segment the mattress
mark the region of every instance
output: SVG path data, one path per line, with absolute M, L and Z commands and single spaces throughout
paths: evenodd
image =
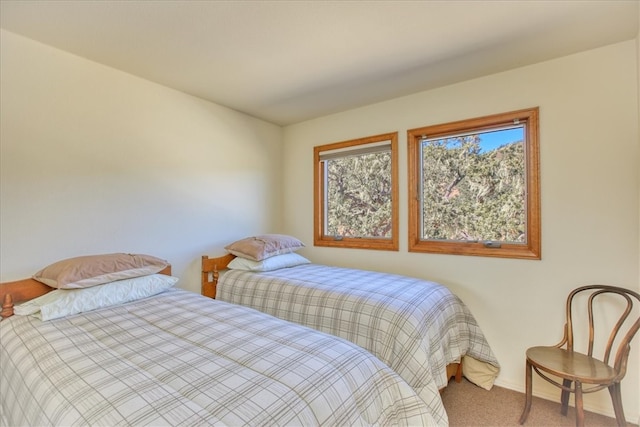
M 170 289 L 153 297 L 45 322 L 30 316 L 13 316 L 0 322 L 0 410 L 3 424 L 8 426 L 81 425 L 103 426 L 136 425 L 170 426 L 221 425 L 447 425 L 447 416 L 441 404 L 426 405 L 406 382 L 376 357 L 348 341 L 279 319 L 251 309 L 207 298 L 179 289 Z
M 314 264 L 306 264 L 293 267 L 261 272 L 253 272 L 241 270 L 226 270 L 221 272 L 217 287 L 217 299 L 253 308 L 269 314 L 344 338 L 370 351 L 405 379 L 428 404 L 440 399 L 436 390 L 447 386 L 446 365 L 471 357 L 475 366 L 486 365 L 489 369 L 482 372 L 482 387 L 490 388 L 499 370 L 499 364 L 476 320 L 466 305 L 446 287 L 440 284 L 400 275 Z

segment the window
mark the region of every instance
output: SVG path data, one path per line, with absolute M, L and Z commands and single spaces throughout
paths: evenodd
M 314 147 L 314 245 L 325 246 L 368 249 L 398 250 L 398 241 L 397 132 Z
M 512 258 L 537 259 L 541 258 L 540 222 L 538 108 L 513 112 L 408 130 L 409 181 L 410 191 L 409 204 L 409 251 Z

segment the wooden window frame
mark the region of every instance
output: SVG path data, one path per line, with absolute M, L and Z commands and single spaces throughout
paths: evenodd
M 329 144 L 314 147 L 314 246 L 350 248 L 398 251 L 399 247 L 399 240 L 398 221 L 399 215 L 398 188 L 398 132 L 388 133 Z M 391 156 L 391 238 L 384 239 L 372 237 L 358 238 L 344 236 L 337 239 L 333 236 L 324 235 L 324 200 L 325 190 L 324 186 L 325 180 L 320 154 L 327 151 L 345 149 L 362 145 L 366 145 L 390 140 Z
M 409 212 L 408 236 L 409 240 L 409 252 L 433 253 L 537 260 L 541 259 L 541 236 L 539 144 L 539 107 L 527 109 L 413 129 L 407 131 L 408 154 Z M 426 135 L 432 138 L 476 131 L 487 131 L 509 123 L 526 122 L 525 130 L 526 206 L 526 244 L 502 243 L 499 248 L 485 242 L 446 241 L 421 239 L 421 210 L 419 193 L 421 180 L 420 145 L 422 138 Z

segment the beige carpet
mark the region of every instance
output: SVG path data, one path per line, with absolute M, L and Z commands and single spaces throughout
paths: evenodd
M 463 379 L 461 383 L 450 382 L 442 395 L 443 402 L 448 414 L 450 427 L 461 427 L 484 426 L 490 427 L 509 426 L 519 426 L 519 420 L 524 404 L 524 394 L 503 388 L 495 386 L 489 392 Z M 558 402 L 553 402 L 535 397 L 525 427 L 571 427 L 575 426 L 575 413 L 573 407 L 569 407 L 569 414 L 565 417 L 560 414 L 559 393 L 558 394 Z M 617 426 L 615 419 L 592 413 L 585 413 L 585 426 L 590 427 Z M 638 427 L 637 424 L 628 423 L 628 427 Z M 608 394 L 607 390 L 601 392 Z

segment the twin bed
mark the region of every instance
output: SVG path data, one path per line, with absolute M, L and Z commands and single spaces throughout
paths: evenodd
M 176 288 L 175 280 L 132 298 L 89 307 L 53 294 L 70 294 L 32 279 L 0 284 L 3 309 L 0 325 L 0 425 L 368 425 L 448 425 L 448 421 L 439 392 L 453 375 L 459 380 L 462 373 L 481 387 L 490 388 L 500 367 L 469 309 L 444 286 L 403 276 L 316 265 L 294 253 L 297 248 L 276 248 L 262 260 L 249 260 L 236 251 L 219 258 L 202 257 L 202 296 Z M 168 263 L 138 278 L 115 279 L 108 275 L 108 282 L 77 291 L 129 296 L 142 286 L 139 281 L 172 276 Z M 14 309 L 23 315 L 13 315 L 14 304 L 28 300 Z M 133 287 L 119 290 L 110 287 L 129 285 Z
M 65 314 L 44 309 L 52 304 L 60 306 L 56 291 L 30 279 L 0 284 L 0 297 L 4 303 L 3 319 L 0 323 L 0 424 L 8 426 L 59 425 L 115 426 L 120 425 L 186 426 L 203 425 L 447 425 L 447 417 L 441 402 L 426 403 L 393 371 L 370 353 L 343 339 L 279 319 L 252 309 L 212 299 L 173 287 L 175 280 L 165 281 L 155 273 L 141 278 L 169 283 L 140 298 L 83 312 L 74 312 L 75 305 Z M 133 283 L 134 288 L 140 288 L 139 277 L 97 285 L 89 289 Z M 16 311 L 27 310 L 28 315 L 13 315 L 14 303 L 39 297 L 14 307 Z M 65 289 L 63 301 L 75 293 L 76 289 Z M 168 266 L 160 272 L 171 274 Z

